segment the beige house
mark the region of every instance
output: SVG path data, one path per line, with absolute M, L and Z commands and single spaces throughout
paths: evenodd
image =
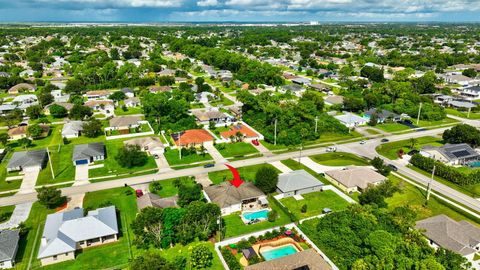
M 386 177 L 382 175 L 367 167 L 360 167 L 352 166 L 344 169 L 338 170 L 326 171 L 325 173 L 328 180 L 337 186 L 342 190 L 348 193 L 357 192 L 361 192 L 365 189 L 370 185 L 376 185 L 381 183 L 386 180 Z
M 117 236 L 119 232 L 118 227 L 115 206 L 110 206 L 90 211 L 85 217 L 82 208 L 76 208 L 69 211 L 56 213 L 48 215 L 46 220 L 44 229 L 37 258 L 40 259 L 43 266 L 68 260 L 75 260 L 75 252 L 84 248 L 96 246 L 117 241 Z
M 160 155 L 164 153 L 164 146 L 160 139 L 156 137 L 142 137 L 140 138 L 135 138 L 130 140 L 124 141 L 125 146 L 126 145 L 136 145 L 140 146 L 141 150 L 149 153 L 153 155 L 156 154 Z
M 131 128 L 136 128 L 140 126 L 141 124 L 140 125 L 141 118 L 137 116 L 122 116 L 118 117 L 115 117 L 109 120 L 109 129 L 112 130 L 127 131 Z

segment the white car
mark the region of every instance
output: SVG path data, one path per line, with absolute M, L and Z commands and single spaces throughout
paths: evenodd
M 327 152 L 336 152 L 337 150 L 338 149 L 334 146 L 331 146 L 327 148 L 326 151 Z
M 359 142 L 361 143 L 359 144 L 363 145 L 367 142 L 364 140 L 363 140 Z

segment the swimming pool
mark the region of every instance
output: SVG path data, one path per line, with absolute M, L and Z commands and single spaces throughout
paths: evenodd
M 474 161 L 476 162 L 472 162 L 468 164 L 470 167 L 475 168 L 480 167 L 480 161 Z
M 244 212 L 242 215 L 242 216 L 245 220 L 249 221 L 257 219 L 267 219 L 268 215 L 268 214 L 270 210 L 266 209 L 262 210 L 254 212 Z
M 299 251 L 292 245 L 287 245 L 275 248 L 262 252 L 260 252 L 263 257 L 267 261 L 279 258 L 297 253 Z

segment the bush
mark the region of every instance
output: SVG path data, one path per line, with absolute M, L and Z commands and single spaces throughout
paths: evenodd
M 253 236 L 251 236 L 248 238 L 248 242 L 253 245 L 253 244 L 257 242 L 257 238 Z
M 242 240 L 237 243 L 237 248 L 240 250 L 246 249 L 251 247 L 252 246 L 250 242 L 246 240 Z
M 149 191 L 152 193 L 154 193 L 158 194 L 163 188 L 163 187 L 160 182 L 161 181 L 153 181 L 155 182 L 151 182 L 149 186 Z
M 231 252 L 229 249 L 224 247 L 220 250 L 223 257 L 230 270 L 241 270 L 241 266 L 240 264 L 235 257 Z
M 268 166 L 263 166 L 256 172 L 255 177 L 255 186 L 256 186 L 260 189 L 266 194 L 274 192 L 276 190 L 276 186 L 278 182 L 278 172 L 273 168 Z
M 51 209 L 56 207 L 60 205 L 64 202 L 65 202 L 65 197 L 62 196 L 60 190 L 54 187 L 42 187 L 38 192 L 37 197 L 40 203 L 45 206 Z
M 191 259 L 191 264 L 192 268 L 197 269 L 202 268 L 206 268 L 212 265 L 213 258 L 213 254 L 207 246 L 202 244 L 203 245 L 199 245 L 195 246 L 192 250 Z
M 275 210 L 271 210 L 268 214 L 268 220 L 269 222 L 273 222 L 277 219 L 278 215 L 277 211 Z
M 305 204 L 303 205 L 302 205 L 301 209 L 301 213 L 306 213 L 307 211 L 307 205 Z

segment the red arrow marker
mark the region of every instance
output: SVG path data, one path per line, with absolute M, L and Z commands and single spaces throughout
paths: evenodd
M 238 188 L 243 182 L 243 180 L 241 180 L 240 176 L 236 168 L 233 167 L 227 164 L 225 164 L 231 171 L 233 175 L 233 180 L 230 180 L 230 183 L 236 187 Z

